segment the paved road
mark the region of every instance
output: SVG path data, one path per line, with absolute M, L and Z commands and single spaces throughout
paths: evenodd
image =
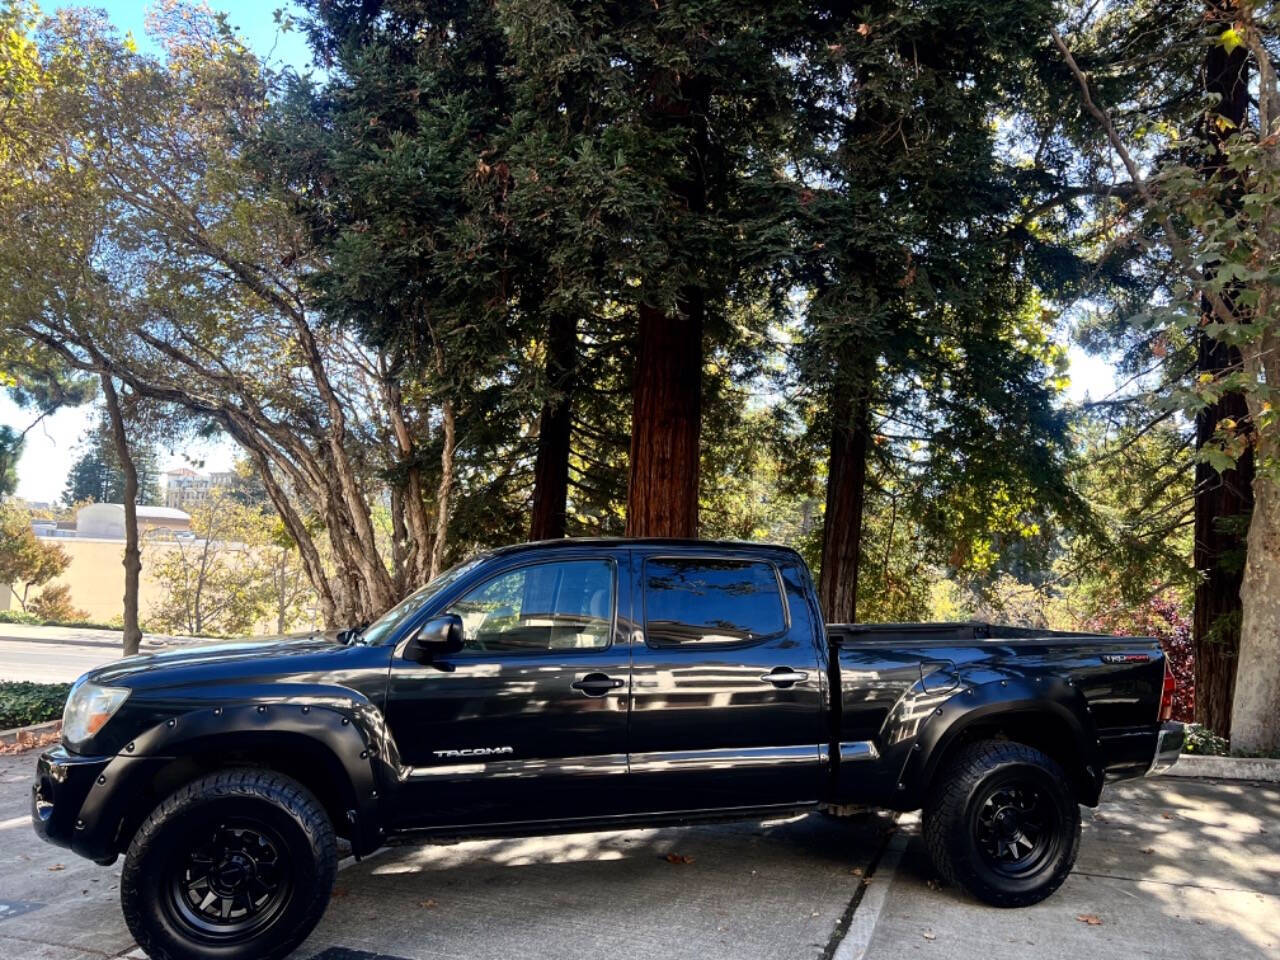
M 293 960 L 510 960 L 555 960 L 587 956 L 626 960 L 891 960 L 904 957 L 992 960 L 1033 957 L 1110 960 L 1145 958 L 1276 958 L 1280 953 L 1280 791 L 1273 787 L 1164 778 L 1113 788 L 1099 811 L 1087 813 L 1080 867 L 1058 894 L 1035 908 L 1008 912 L 984 907 L 957 890 L 936 888 L 912 827 L 888 837 L 882 820 L 833 821 L 819 815 L 778 822 L 602 833 L 387 850 L 341 869 L 330 911 Z M 0 758 L 0 959 L 94 960 L 135 955 L 117 907 L 119 865 L 102 869 L 37 840 L 26 822 L 27 787 L 33 756 Z M 667 854 L 693 858 L 693 863 L 670 863 Z
M 71 682 L 87 671 L 119 658 L 122 640 L 120 631 L 75 628 L 43 627 L 14 624 L 0 624 L 0 680 L 47 682 Z M 144 639 L 143 652 L 150 652 L 170 643 L 170 638 L 149 636 Z

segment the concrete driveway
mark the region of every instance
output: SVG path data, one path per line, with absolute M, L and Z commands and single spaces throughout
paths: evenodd
M 1235 783 L 1165 779 L 1114 788 L 1097 814 L 1088 813 L 1079 869 L 1054 898 L 1028 910 L 1002 911 L 981 906 L 959 891 L 932 888 L 932 875 L 910 825 L 894 835 L 883 818 L 839 822 L 817 815 L 783 821 L 588 834 L 384 850 L 361 863 L 344 863 L 327 916 L 293 960 L 443 960 L 552 960 L 590 956 L 663 960 L 863 960 L 914 956 L 990 960 L 1017 957 L 1168 957 L 1275 958 L 1280 949 L 1280 790 Z M 27 792 L 34 756 L 0 757 L 0 959 L 85 960 L 135 955 L 117 907 L 119 866 L 102 869 L 36 839 L 27 822 Z

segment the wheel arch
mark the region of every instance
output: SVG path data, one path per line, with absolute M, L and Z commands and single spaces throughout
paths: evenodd
M 983 740 L 1005 740 L 1024 744 L 1042 752 L 1061 765 L 1071 781 L 1078 802 L 1094 807 L 1098 801 L 1103 779 L 1096 736 L 1083 694 L 1065 679 L 1031 679 L 1007 680 L 961 690 L 940 706 L 919 731 L 915 763 L 910 762 L 903 783 L 915 807 L 922 804 L 949 760 L 970 744 Z
M 286 774 L 308 788 L 325 808 L 337 833 L 349 840 L 357 857 L 382 845 L 380 801 L 389 779 L 394 779 L 398 758 L 375 709 L 361 711 L 360 704 L 278 703 L 215 707 L 194 711 L 159 723 L 129 743 L 107 768 L 82 807 L 79 831 L 94 860 L 109 860 L 126 848 L 138 827 L 166 795 L 210 771 L 238 766 L 259 767 Z

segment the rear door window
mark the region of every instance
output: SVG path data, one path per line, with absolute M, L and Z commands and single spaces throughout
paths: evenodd
M 780 634 L 786 631 L 786 616 L 776 568 L 765 561 L 709 558 L 648 558 L 644 566 L 644 598 L 647 642 L 655 646 L 678 646 L 751 642 Z

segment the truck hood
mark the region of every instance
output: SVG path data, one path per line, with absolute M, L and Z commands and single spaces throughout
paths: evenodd
M 247 703 L 268 704 L 298 699 L 352 699 L 382 707 L 393 648 L 389 646 L 344 645 L 330 632 L 270 639 L 204 644 L 128 658 L 87 673 L 82 679 L 102 685 L 127 688 L 130 692 L 122 707 L 82 749 L 100 756 L 118 753 L 126 744 L 150 728 L 187 712 Z
M 129 657 L 90 671 L 84 678 L 95 683 L 141 690 L 184 685 L 194 682 L 235 683 L 239 681 L 259 681 L 268 677 L 301 673 L 326 672 L 324 664 L 352 649 L 337 640 L 337 630 L 248 640 L 215 641 Z

